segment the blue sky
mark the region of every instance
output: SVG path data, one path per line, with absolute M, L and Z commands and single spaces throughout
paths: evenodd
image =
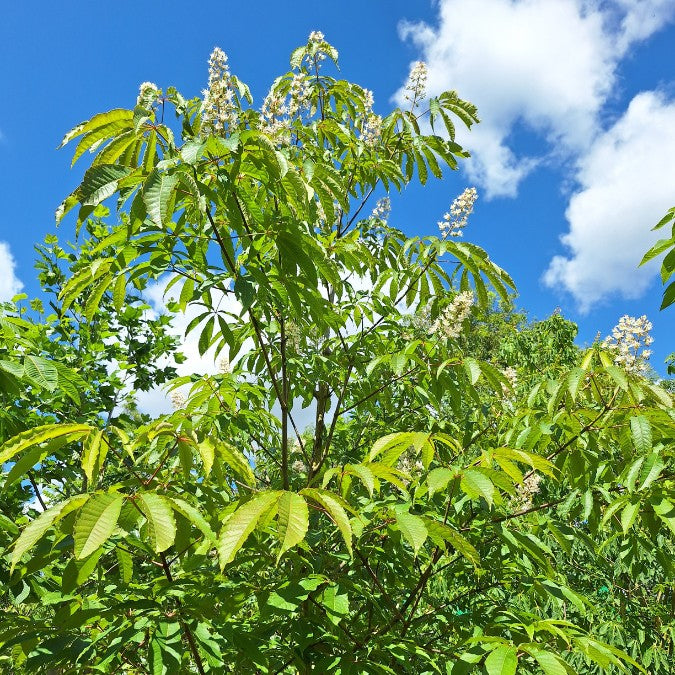
M 653 366 L 662 373 L 664 357 L 675 349 L 675 308 L 659 314 L 661 290 L 657 265 L 637 272 L 638 260 L 656 236 L 649 229 L 675 201 L 675 0 L 370 0 L 315 3 L 277 2 L 240 3 L 86 2 L 49 3 L 45 1 L 7 4 L 0 29 L 1 85 L 5 102 L 0 111 L 0 301 L 21 290 L 31 297 L 39 293 L 33 268 L 33 245 L 55 230 L 63 240 L 73 239 L 73 224 L 67 220 L 56 230 L 53 219 L 54 208 L 79 182 L 85 163 L 70 169 L 70 149 L 55 151 L 65 131 L 95 113 L 115 107 L 132 107 L 141 81 L 173 86 L 193 97 L 206 86 L 208 55 L 216 44 L 227 52 L 233 72 L 250 85 L 259 105 L 274 77 L 288 69 L 288 55 L 316 29 L 340 51 L 341 75 L 375 91 L 375 111 L 384 115 L 397 101 L 413 60 L 428 62 L 430 93 L 453 89 L 478 106 L 482 124 L 459 139 L 474 155 L 464 168 L 422 189 L 414 185 L 393 200 L 391 222 L 411 234 L 436 233 L 436 224 L 454 198 L 468 186 L 476 185 L 480 197 L 464 236 L 481 245 L 514 276 L 520 295 L 518 302 L 534 318 L 546 318 L 557 306 L 580 326 L 579 344 L 591 343 L 596 334 L 607 335 L 622 314 L 647 315 L 654 325 Z

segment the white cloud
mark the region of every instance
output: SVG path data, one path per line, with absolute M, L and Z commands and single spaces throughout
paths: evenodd
M 23 288 L 23 285 L 15 273 L 15 261 L 11 253 L 9 246 L 6 242 L 0 242 L 0 302 L 9 300 Z
M 574 155 L 583 150 L 599 131 L 599 113 L 612 92 L 618 63 L 632 44 L 647 37 L 666 23 L 675 14 L 675 0 L 617 0 L 602 3 L 588 0 L 439 0 L 439 25 L 434 28 L 422 23 L 401 25 L 401 35 L 417 44 L 429 68 L 429 94 L 437 94 L 449 88 L 457 90 L 460 96 L 477 105 L 482 124 L 458 139 L 473 152 L 467 168 L 471 178 L 486 189 L 487 196 L 515 196 L 520 181 L 534 168 L 541 157 L 518 157 L 510 143 L 510 135 L 521 124 L 547 141 L 543 154 Z M 396 97 L 402 103 L 402 90 Z
M 673 158 L 675 154 L 675 103 L 654 92 L 643 92 L 633 99 L 624 115 L 607 131 L 598 137 L 578 165 L 577 180 L 580 188 L 571 197 L 566 214 L 570 231 L 560 239 L 571 251 L 570 257 L 555 256 L 544 276 L 544 283 L 553 288 L 561 288 L 571 293 L 583 312 L 605 297 L 616 292 L 625 298 L 637 298 L 644 292 L 657 270 L 655 265 L 636 269 L 643 254 L 659 236 L 659 232 L 651 232 L 651 228 L 675 202 L 675 190 L 673 182 Z

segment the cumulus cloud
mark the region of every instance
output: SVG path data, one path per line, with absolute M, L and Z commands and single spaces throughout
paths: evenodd
M 23 288 L 23 285 L 16 275 L 15 270 L 16 263 L 11 253 L 9 246 L 6 242 L 0 242 L 0 302 L 9 300 Z
M 659 232 L 650 232 L 651 228 L 675 202 L 675 192 L 673 188 L 673 158 L 675 154 L 675 103 L 655 92 L 643 92 L 633 99 L 624 115 L 607 132 L 600 134 L 579 162 L 577 176 L 579 188 L 571 197 L 566 214 L 570 230 L 560 239 L 570 251 L 569 256 L 555 256 L 544 276 L 544 281 L 549 287 L 567 290 L 575 297 L 582 311 L 587 311 L 600 300 L 611 294 L 619 294 L 625 298 L 637 298 L 644 292 L 658 269 L 655 265 L 636 269 L 643 254 L 659 236 Z
M 615 0 L 603 3 L 586 0 L 440 0 L 438 25 L 434 28 L 424 23 L 403 23 L 400 34 L 418 46 L 429 68 L 429 94 L 437 94 L 449 87 L 478 106 L 482 123 L 459 139 L 471 150 L 473 156 L 467 167 L 471 179 L 485 188 L 488 197 L 516 195 L 519 184 L 544 156 L 554 153 L 571 156 L 583 150 L 599 131 L 599 114 L 613 91 L 617 65 L 631 45 L 646 38 L 670 20 L 675 12 L 675 0 Z M 546 150 L 538 157 L 519 157 L 510 143 L 511 134 L 519 124 L 546 140 Z M 395 97 L 403 104 L 403 89 Z

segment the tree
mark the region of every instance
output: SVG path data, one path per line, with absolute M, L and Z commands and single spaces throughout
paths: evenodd
M 477 123 L 476 110 L 453 91 L 425 100 L 423 63 L 413 67 L 407 89 L 409 108 L 378 117 L 369 90 L 325 74 L 326 61 L 338 62 L 335 49 L 317 31 L 291 55 L 291 71 L 276 80 L 259 111 L 217 48 L 211 56 L 208 91 L 199 100 L 144 82 L 134 109 L 102 112 L 65 135 L 64 144 L 77 140 L 74 158 L 94 152 L 81 184 L 57 210 L 58 220 L 77 205 L 79 229 L 108 198 L 116 197 L 120 222 L 82 251 L 59 293 L 58 326 L 78 306 L 77 335 L 90 335 L 138 313 L 134 298 L 152 279 L 165 283 L 175 310 L 195 313 L 187 331 L 198 331 L 200 351 L 218 358 L 220 372 L 174 379 L 175 412 L 150 421 L 107 408 L 28 422 L 0 446 L 0 461 L 30 469 L 29 452 L 70 468 L 60 498 L 26 523 L 9 513 L 11 536 L 2 540 L 15 607 L 2 618 L 0 643 L 17 672 L 60 667 L 64 672 L 465 673 L 592 672 L 607 669 L 665 672 L 673 655 L 672 560 L 675 514 L 672 473 L 673 413 L 671 397 L 630 364 L 619 366 L 611 345 L 575 354 L 573 326 L 556 316 L 538 325 L 513 330 L 505 352 L 471 332 L 494 315 L 492 292 L 506 302 L 514 284 L 480 247 L 459 239 L 477 194 L 471 188 L 460 195 L 441 222 L 441 237 L 410 238 L 387 223 L 388 194 L 417 179 L 439 178 L 467 155 L 455 141 L 454 123 Z M 135 381 L 145 384 L 163 379 L 149 357 Z M 311 410 L 314 424 L 302 427 L 300 410 Z M 132 342 L 118 352 L 128 365 Z

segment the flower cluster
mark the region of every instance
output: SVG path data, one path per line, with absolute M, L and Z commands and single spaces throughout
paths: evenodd
M 509 366 L 501 371 L 508 383 L 508 387 L 506 384 L 502 384 L 502 389 L 504 397 L 509 397 L 512 393 L 516 386 L 518 378 L 516 369 Z
M 469 215 L 473 212 L 473 207 L 478 195 L 477 190 L 473 187 L 464 189 L 464 192 L 455 199 L 450 207 L 450 211 L 445 213 L 442 220 L 438 222 L 438 226 L 444 238 L 447 237 L 460 237 L 464 228 L 467 224 Z
M 603 348 L 613 352 L 615 363 L 629 372 L 636 374 L 643 374 L 647 368 L 647 363 L 652 351 L 646 348 L 653 343 L 653 339 L 649 333 L 652 329 L 652 325 L 645 315 L 637 318 L 624 315 L 612 331 L 612 335 L 607 337 L 602 343 Z
M 391 209 L 391 202 L 389 197 L 383 197 L 377 201 L 376 205 L 371 214 L 371 218 L 380 220 L 385 221 L 388 219 Z
M 169 395 L 170 400 L 174 408 L 177 410 L 184 408 L 186 404 L 186 399 L 184 395 L 178 390 L 172 390 Z
M 442 312 L 430 328 L 431 334 L 436 334 L 447 339 L 460 337 L 463 321 L 469 316 L 474 300 L 474 296 L 472 291 L 464 291 L 456 295 L 453 300 Z
M 517 494 L 519 507 L 523 509 L 528 509 L 532 507 L 532 498 L 540 492 L 540 484 L 542 479 L 541 475 L 535 472 L 533 472 L 526 476 L 522 484 L 517 486 Z
M 364 115 L 361 133 L 361 138 L 367 146 L 372 147 L 376 145 L 380 138 L 381 134 L 383 121 L 382 117 L 372 112 Z
M 325 37 L 322 31 L 312 31 L 309 36 L 308 41 L 308 46 L 316 46 L 318 50 L 314 53 L 313 60 L 314 65 L 318 67 L 318 64 L 325 59 L 325 54 L 320 48 L 323 43 L 325 43 Z
M 310 90 L 308 78 L 303 73 L 297 73 L 293 75 L 290 87 L 290 99 L 288 107 L 288 114 L 292 116 L 296 114 L 303 108 L 307 107 L 309 102 Z
M 426 63 L 422 61 L 417 61 L 411 68 L 405 87 L 405 99 L 412 103 L 413 108 L 419 104 L 419 101 L 425 98 L 428 72 Z
M 235 126 L 238 120 L 237 109 L 234 97 L 234 89 L 227 62 L 227 56 L 220 48 L 216 47 L 211 54 L 209 61 L 209 78 L 208 89 L 204 91 L 202 121 L 204 129 L 216 132 L 222 132 Z
M 293 321 L 288 321 L 285 326 L 285 334 L 287 347 L 295 351 L 298 351 L 300 347 L 301 331 L 299 326 Z
M 261 111 L 261 130 L 266 134 L 272 138 L 283 142 L 289 130 L 289 126 L 290 120 L 287 116 L 289 110 L 284 97 L 280 95 L 273 90 L 270 90 L 263 103 Z
M 295 473 L 304 473 L 308 470 L 305 464 L 302 460 L 296 460 L 292 463 L 291 467 Z
M 223 355 L 218 359 L 217 366 L 218 370 L 221 374 L 226 375 L 231 373 L 231 364 L 228 355 Z
M 137 106 L 147 106 L 153 103 L 159 92 L 159 88 L 154 82 L 143 82 L 139 87 L 139 93 L 137 99 Z

